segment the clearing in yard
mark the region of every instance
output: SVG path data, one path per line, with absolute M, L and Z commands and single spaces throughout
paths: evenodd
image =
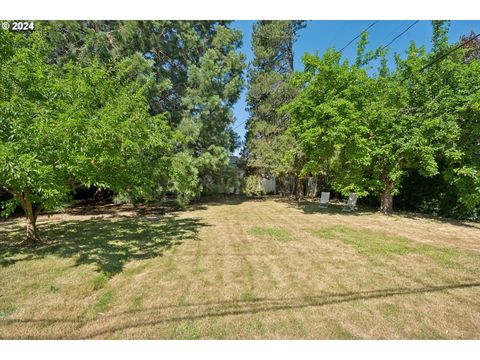
M 369 210 L 346 213 L 335 205 L 320 210 L 317 203 L 296 203 L 274 199 L 245 200 L 232 199 L 224 202 L 194 205 L 187 210 L 160 215 L 154 211 L 136 211 L 125 207 L 111 206 L 83 212 L 74 207 L 65 213 L 39 219 L 40 234 L 47 243 L 38 247 L 20 247 L 15 245 L 24 235 L 23 221 L 16 219 L 0 223 L 0 339 L 40 338 L 45 339 L 101 338 L 130 339 L 393 339 L 480 339 L 480 224 L 456 222 L 405 214 L 388 217 Z

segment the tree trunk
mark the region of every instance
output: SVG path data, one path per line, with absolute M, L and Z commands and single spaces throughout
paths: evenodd
M 36 244 L 41 242 L 41 241 L 38 235 L 36 221 L 36 217 L 27 217 L 27 242 Z
M 28 243 L 37 244 L 41 242 L 40 238 L 38 235 L 37 227 L 36 223 L 38 215 L 41 209 L 41 207 L 34 208 L 34 207 L 30 200 L 28 200 L 27 196 L 20 196 L 20 202 L 22 207 L 25 213 L 27 220 L 26 219 L 27 229 L 27 236 L 25 242 Z
M 385 183 L 385 187 L 383 192 L 381 195 L 381 212 L 385 214 L 386 215 L 391 215 L 393 211 L 393 184 L 391 180 L 390 179 L 386 179 Z
M 295 177 L 295 199 L 298 200 L 299 200 L 302 194 L 302 180 L 297 174 Z

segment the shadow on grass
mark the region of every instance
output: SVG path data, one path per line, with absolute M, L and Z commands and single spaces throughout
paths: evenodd
M 343 211 L 344 205 L 340 203 L 334 203 L 330 204 L 327 208 L 320 207 L 318 202 L 312 201 L 304 201 L 300 202 L 290 201 L 285 201 L 289 206 L 294 208 L 301 209 L 304 213 L 309 214 L 319 213 L 329 215 L 339 214 L 343 215 L 352 216 L 356 216 L 371 215 L 378 212 L 376 209 L 369 207 L 361 206 L 357 206 L 356 211 Z
M 75 265 L 92 264 L 96 265 L 101 272 L 110 277 L 121 272 L 125 264 L 133 260 L 147 259 L 161 256 L 166 250 L 187 240 L 197 240 L 198 229 L 202 226 L 209 226 L 194 218 L 159 217 L 155 219 L 139 217 L 128 218 L 112 219 L 99 218 L 81 221 L 64 221 L 39 225 L 40 236 L 48 243 L 33 247 L 19 247 L 16 242 L 22 240 L 24 233 L 24 227 L 18 227 L 14 230 L 0 230 L 0 266 L 7 266 L 22 261 L 42 258 L 51 255 L 67 258 L 75 258 Z
M 307 201 L 297 202 L 287 199 L 275 200 L 277 201 L 286 203 L 291 207 L 300 209 L 307 214 L 313 214 L 317 213 L 329 215 L 340 214 L 342 215 L 355 216 L 371 215 L 380 212 L 377 208 L 370 207 L 362 205 L 357 206 L 355 211 L 343 211 L 344 205 L 340 203 L 332 203 L 326 208 L 320 208 L 318 201 Z M 432 215 L 416 213 L 404 211 L 396 211 L 392 214 L 408 219 L 417 220 L 427 220 L 439 223 L 449 224 L 459 226 L 480 230 L 480 226 L 478 226 L 457 220 L 453 219 L 434 216 Z
M 220 309 L 219 311 L 207 311 L 199 314 L 180 316 L 154 320 L 132 322 L 107 328 L 95 330 L 86 336 L 86 338 L 92 338 L 104 336 L 118 331 L 149 326 L 154 326 L 163 323 L 200 320 L 202 319 L 247 314 L 253 314 L 314 307 L 318 307 L 364 300 L 384 298 L 395 296 L 446 291 L 451 290 L 480 287 L 480 282 L 464 283 L 425 287 L 419 288 L 395 288 L 353 292 L 326 294 L 319 296 L 313 296 L 306 298 L 285 298 L 281 299 L 269 298 L 255 298 L 247 300 L 239 300 L 191 304 L 186 304 L 172 307 L 183 307 L 188 306 L 193 307 L 218 305 Z M 128 311 L 123 314 L 129 314 L 137 312 L 157 312 L 162 307 L 139 310 Z M 121 315 L 121 313 L 112 315 L 114 317 Z
M 206 196 L 199 199 L 195 202 L 191 203 L 187 208 L 188 211 L 206 210 L 211 206 L 236 205 L 239 205 L 246 202 L 263 202 L 270 199 L 278 198 L 278 196 L 269 195 L 261 196 L 249 197 L 242 195 L 218 195 L 214 196 Z
M 159 325 L 164 323 L 199 320 L 218 317 L 241 315 L 249 315 L 279 311 L 317 307 L 360 301 L 418 294 L 424 294 L 474 288 L 480 287 L 480 282 L 434 285 L 415 288 L 390 288 L 338 293 L 326 293 L 321 295 L 305 297 L 266 298 L 238 299 L 213 302 L 201 302 L 176 305 L 170 305 L 113 313 L 101 317 L 104 321 L 127 315 L 129 319 L 137 314 L 148 316 L 148 320 L 130 320 L 119 325 L 112 325 L 91 331 L 85 335 L 78 336 L 74 338 L 86 338 L 107 337 L 118 331 Z M 80 318 L 50 318 L 48 319 L 0 319 L 0 323 L 5 325 L 17 323 L 34 324 L 75 323 L 80 324 Z M 194 309 L 195 314 L 152 319 L 152 316 L 158 316 L 159 311 L 171 308 L 190 308 Z M 205 311 L 198 311 L 202 307 L 206 307 Z
M 427 220 L 432 221 L 438 223 L 447 223 L 456 226 L 460 226 L 475 229 L 480 229 L 480 224 L 476 226 L 467 222 L 462 222 L 464 221 L 454 219 L 441 217 L 427 214 L 416 213 L 405 211 L 399 211 L 398 215 L 408 219 L 417 220 Z

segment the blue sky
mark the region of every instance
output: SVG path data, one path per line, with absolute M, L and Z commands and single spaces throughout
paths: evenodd
M 325 21 L 307 21 L 307 27 L 300 31 L 298 41 L 294 44 L 295 70 L 303 70 L 301 59 L 303 54 L 307 52 L 313 53 L 318 52 L 321 56 L 330 46 L 340 49 L 371 24 L 375 20 L 352 20 L 340 21 L 329 20 Z M 428 51 L 430 47 L 430 42 L 432 30 L 430 21 L 420 21 L 389 46 L 389 65 L 393 65 L 393 55 L 396 51 L 403 56 L 412 40 L 419 46 L 425 45 Z M 397 21 L 381 20 L 369 29 L 369 46 L 366 51 L 388 43 L 415 21 L 411 20 Z M 457 42 L 462 35 L 469 34 L 471 30 L 480 33 L 480 21 L 452 21 L 449 30 L 449 43 Z M 233 109 L 236 120 L 234 126 L 235 130 L 240 136 L 243 142 L 245 134 L 245 122 L 248 117 L 245 100 L 246 89 L 244 89 L 240 98 Z M 241 50 L 247 57 L 247 62 L 252 61 L 251 40 L 253 21 L 234 21 L 232 27 L 241 30 L 243 34 L 243 45 Z M 343 50 L 343 57 L 353 61 L 356 55 L 356 41 Z

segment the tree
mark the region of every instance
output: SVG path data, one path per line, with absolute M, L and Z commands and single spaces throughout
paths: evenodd
M 88 61 L 93 57 L 102 63 L 116 62 L 124 58 L 139 53 L 152 61 L 153 81 L 147 93 L 150 114 L 165 114 L 172 128 L 183 133 L 175 147 L 175 153 L 183 153 L 176 158 L 184 162 L 181 168 L 188 172 L 183 175 L 196 173 L 201 181 L 187 191 L 188 196 L 178 194 L 180 198 L 189 199 L 201 190 L 202 185 L 207 188 L 215 186 L 207 180 L 218 176 L 221 167 L 227 164 L 228 155 L 239 143 L 231 127 L 234 121 L 231 107 L 238 99 L 243 83 L 244 55 L 238 52 L 241 42 L 241 34 L 238 30 L 230 29 L 228 21 L 60 21 L 47 23 L 48 31 L 47 39 L 54 45 L 50 60 L 60 65 L 72 58 Z M 171 188 L 177 192 L 180 188 L 177 183 Z M 194 184 L 191 178 L 188 183 Z
M 443 71 L 433 68 L 425 72 L 420 71 L 430 59 L 423 48 L 418 48 L 412 43 L 404 61 L 397 56 L 397 69 L 389 73 L 384 60 L 377 76 L 370 76 L 362 66 L 368 62 L 360 60 L 353 66 L 346 61 L 340 65 L 340 54 L 333 50 L 327 51 L 323 57 L 308 55 L 304 56 L 305 71 L 297 76 L 296 81 L 300 81 L 304 88 L 301 94 L 285 108 L 292 118 L 289 130 L 299 141 L 306 158 L 305 170 L 318 171 L 327 164 L 334 170 L 333 187 L 344 194 L 354 190 L 361 195 L 373 194 L 381 197 L 380 210 L 386 214 L 391 214 L 393 209 L 393 196 L 400 191 L 403 177 L 409 169 L 414 169 L 424 176 L 432 176 L 438 173 L 439 157 L 444 156 L 451 161 L 465 153 L 459 150 L 460 130 L 458 113 L 461 109 L 460 104 L 469 104 L 469 110 L 475 107 L 467 96 L 477 96 L 471 82 L 463 85 L 464 92 L 458 92 L 462 87 L 451 83 L 458 80 L 456 76 L 445 85 L 437 80 L 438 75 L 452 77 L 463 70 Z M 436 25 L 434 35 L 434 49 L 442 53 L 447 48 L 441 42 L 445 41 L 444 27 Z M 471 168 L 462 170 L 457 169 L 456 173 L 475 175 Z
M 472 32 L 468 35 L 464 35 L 460 37 L 460 43 L 465 43 L 464 48 L 466 49 L 464 58 L 466 62 L 468 62 L 474 60 L 480 60 L 480 39 L 474 31 L 470 31 Z
M 24 211 L 27 219 L 27 241 L 40 242 L 36 224 L 37 217 L 42 210 L 49 211 L 63 204 L 73 188 L 82 184 L 112 189 L 118 191 L 128 189 L 138 196 L 146 197 L 162 185 L 160 179 L 168 180 L 171 165 L 172 133 L 164 116 L 150 116 L 146 93 L 152 82 L 152 63 L 141 56 L 135 55 L 109 67 L 103 65 L 94 59 L 88 63 L 78 64 L 69 59 L 60 67 L 48 61 L 52 48 L 45 40 L 45 34 L 39 30 L 29 35 L 0 32 L 1 51 L 0 59 L 0 186 L 12 195 L 13 199 L 3 205 L 3 214 L 8 215 L 19 203 Z
M 297 91 L 292 85 L 290 78 L 294 70 L 293 64 L 294 58 L 293 45 L 297 38 L 297 32 L 306 26 L 305 21 L 257 21 L 254 25 L 252 39 L 252 47 L 254 55 L 254 59 L 249 70 L 249 87 L 247 97 L 248 110 L 251 114 L 247 124 L 248 129 L 244 153 L 247 158 L 247 167 L 258 176 L 273 175 L 279 177 L 294 173 L 298 175 L 299 165 L 299 155 L 291 153 L 291 161 L 287 162 L 283 161 L 285 151 L 291 147 L 291 138 L 285 137 L 285 131 L 289 122 L 288 114 L 282 114 L 277 111 L 283 104 L 294 98 Z M 299 185 L 298 176 L 297 183 Z

